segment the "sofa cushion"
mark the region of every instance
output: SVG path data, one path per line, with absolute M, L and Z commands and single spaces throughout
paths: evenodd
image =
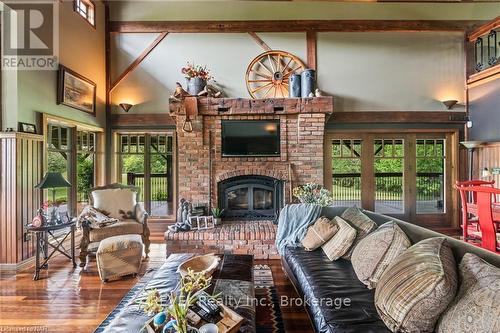
M 375 302 L 378 313 L 389 329 L 395 332 L 432 332 L 440 315 L 444 311 L 455 295 L 457 286 L 457 275 L 455 262 L 453 254 L 444 237 L 426 239 L 412 246 L 398 257 L 385 271 L 378 282 L 375 294 Z
M 144 228 L 143 224 L 131 219 L 127 219 L 113 224 L 103 228 L 96 229 L 92 229 L 89 234 L 90 242 L 98 242 L 105 239 L 109 237 L 122 235 L 129 234 L 137 234 L 139 235 L 143 233 Z
M 329 219 L 325 217 L 319 217 L 313 225 L 309 226 L 307 230 L 306 235 L 302 241 L 302 244 L 306 250 L 311 251 L 315 250 L 321 246 L 333 236 L 338 230 L 338 226 L 333 222 Z
M 332 238 L 324 244 L 322 245 L 322 249 L 329 259 L 333 261 L 338 259 L 347 252 L 352 245 L 354 240 L 356 236 L 356 230 L 340 217 L 336 216 L 333 220 L 336 224 L 338 226 L 338 230 Z
M 131 189 L 123 188 L 119 188 L 115 189 L 92 190 L 93 206 L 109 216 L 114 218 L 121 219 L 134 218 L 135 210 L 137 193 Z
M 453 332 L 457 333 L 468 332 L 481 333 L 500 332 L 500 269 L 490 264 L 473 254 L 465 254 L 459 266 L 459 272 L 461 284 L 457 296 L 446 310 L 441 317 L 437 327 L 437 332 L 442 333 Z
M 353 250 L 360 241 L 364 238 L 371 232 L 377 228 L 377 224 L 373 221 L 366 215 L 360 210 L 356 207 L 349 207 L 342 213 L 341 217 L 349 223 L 356 231 L 356 237 L 352 245 L 348 251 L 341 257 L 345 259 L 350 260 Z
M 360 281 L 367 285 L 371 289 L 375 287 L 382 274 L 393 261 L 411 245 L 410 241 L 403 231 L 398 226 L 395 222 L 391 221 L 384 224 L 361 240 L 354 249 L 351 258 L 352 264 L 355 272 Z
M 376 311 L 373 299 L 374 291 L 366 288 L 357 278 L 350 261 L 340 259 L 332 262 L 321 250 L 309 252 L 302 248 L 295 248 L 287 247 L 283 255 L 284 264 L 289 270 L 288 274 L 295 279 L 295 284 L 303 298 L 309 301 L 306 306 L 317 332 L 366 333 L 373 333 L 377 332 L 386 333 L 390 332 L 379 317 Z M 334 304 L 328 303 L 330 299 Z

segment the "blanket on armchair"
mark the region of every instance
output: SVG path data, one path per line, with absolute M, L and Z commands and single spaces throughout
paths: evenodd
M 314 223 L 321 213 L 322 207 L 314 204 L 291 204 L 285 206 L 281 211 L 279 216 L 278 227 L 276 238 L 276 245 L 280 254 L 283 254 L 284 249 L 286 246 L 290 246 L 294 247 L 300 244 L 305 235 L 308 226 Z

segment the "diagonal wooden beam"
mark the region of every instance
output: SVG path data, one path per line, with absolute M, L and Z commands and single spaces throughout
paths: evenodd
M 142 61 L 148 56 L 163 39 L 167 36 L 168 32 L 162 32 L 141 54 L 137 57 L 113 83 L 110 88 L 110 92 L 124 79 L 133 71 L 137 68 Z
M 268 51 L 273 50 L 254 32 L 248 32 L 248 33 L 256 43 L 260 45 L 265 51 Z

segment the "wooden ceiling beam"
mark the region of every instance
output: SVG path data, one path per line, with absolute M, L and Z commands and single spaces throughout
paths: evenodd
M 131 64 L 127 67 L 124 71 L 114 82 L 111 86 L 109 90 L 110 92 L 124 79 L 139 66 L 139 65 L 156 47 L 163 39 L 167 36 L 168 32 L 162 32 Z
M 163 32 L 182 33 L 205 33 L 228 32 L 238 33 L 251 32 L 296 32 L 315 31 L 319 32 L 326 31 L 349 32 L 377 32 L 392 31 L 411 32 L 434 31 L 460 31 L 471 30 L 485 23 L 485 21 L 473 20 L 271 20 L 261 20 L 257 21 L 110 21 L 110 33 L 159 33 Z

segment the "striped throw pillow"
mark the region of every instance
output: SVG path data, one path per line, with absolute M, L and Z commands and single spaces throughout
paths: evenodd
M 352 245 L 356 236 L 356 230 L 352 227 L 344 220 L 340 217 L 336 216 L 333 220 L 338 226 L 338 230 L 332 238 L 324 244 L 322 245 L 322 249 L 329 259 L 333 261 L 338 259 L 347 252 Z
M 360 241 L 364 238 L 371 232 L 377 228 L 377 224 L 373 221 L 356 207 L 350 207 L 344 211 L 341 217 L 351 225 L 356 231 L 356 237 L 351 247 L 342 257 L 343 259 L 350 260 L 353 250 Z
M 375 288 L 378 281 L 383 273 L 392 262 L 402 253 L 411 246 L 411 242 L 401 228 L 394 221 L 389 221 L 384 224 L 361 240 L 354 249 L 351 257 L 351 261 L 355 272 L 359 280 L 371 289 Z
M 394 332 L 432 332 L 440 315 L 444 311 L 455 296 L 457 285 L 457 277 L 456 266 L 452 251 L 444 237 L 426 239 L 414 245 L 399 256 L 385 271 L 379 281 L 375 293 L 375 306 L 381 318 L 389 329 Z

